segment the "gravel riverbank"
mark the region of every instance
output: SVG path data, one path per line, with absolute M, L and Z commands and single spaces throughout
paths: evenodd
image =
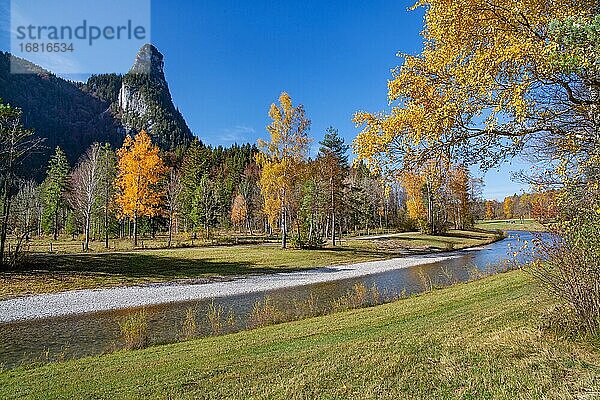
M 352 278 L 441 261 L 459 256 L 456 252 L 442 255 L 438 254 L 417 255 L 378 261 L 373 261 L 347 265 L 327 267 L 303 271 L 243 277 L 228 281 L 194 284 L 168 283 L 89 290 L 79 290 L 50 294 L 37 295 L 0 301 L 0 323 L 61 316 L 166 303 L 223 297 L 311 284 Z

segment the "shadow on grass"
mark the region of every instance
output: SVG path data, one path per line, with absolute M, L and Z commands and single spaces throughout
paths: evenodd
M 489 235 L 497 232 L 492 232 L 480 229 L 474 228 L 470 231 L 454 232 L 449 232 L 441 236 L 444 237 L 448 237 L 468 239 L 484 240 L 489 239 L 493 239 L 493 237 Z
M 349 247 L 329 248 L 326 250 L 338 252 L 346 252 L 356 256 L 361 256 L 367 258 L 372 258 L 373 260 L 382 259 L 393 257 L 411 256 L 422 255 L 426 255 L 432 252 L 432 250 L 441 250 L 445 248 L 433 246 L 427 247 L 417 247 L 411 248 L 398 244 L 404 241 L 404 239 L 400 240 L 396 238 L 381 238 L 379 239 L 373 239 L 374 244 L 376 241 L 376 247 L 371 249 L 367 248 L 353 248 Z M 437 256 L 439 255 L 433 252 L 432 256 Z M 410 240 L 418 240 L 416 239 L 410 238 Z
M 177 257 L 176 253 L 167 256 L 150 252 L 136 251 L 136 252 L 88 254 L 51 254 L 31 253 L 19 268 L 3 272 L 42 276 L 50 273 L 118 276 L 123 278 L 166 280 L 186 279 L 255 274 L 268 274 L 304 270 L 311 267 L 304 265 L 294 266 L 294 258 L 284 262 L 273 260 L 273 265 L 266 266 L 249 260 L 216 260 L 209 258 L 195 258 Z M 423 241 L 428 239 L 411 237 L 393 238 L 380 238 L 373 241 L 382 244 L 371 247 L 331 247 L 318 250 L 312 250 L 308 257 L 312 256 L 323 259 L 323 265 L 314 265 L 314 267 L 381 259 L 397 256 L 421 255 L 431 252 L 432 248 L 442 250 L 450 250 L 453 243 L 449 240 L 444 240 L 444 236 L 437 236 L 428 247 L 411 248 L 399 242 Z M 446 237 L 477 239 L 489 239 L 489 237 L 475 232 L 450 232 Z M 326 261 L 328 255 L 335 255 L 330 262 Z
M 52 254 L 30 253 L 22 264 L 15 268 L 2 272 L 32 275 L 44 275 L 48 273 L 106 275 L 137 279 L 142 278 L 163 280 L 174 279 L 183 279 L 256 274 L 266 274 L 290 272 L 311 268 L 306 266 L 292 267 L 293 259 L 281 266 L 275 260 L 271 266 L 260 265 L 249 260 L 231 261 L 214 260 L 209 258 L 193 258 L 177 257 L 172 254 L 168 256 L 154 254 L 150 252 L 136 251 L 136 252 L 89 254 Z M 378 259 L 390 256 L 390 253 L 376 249 L 362 249 L 337 247 L 318 250 L 311 250 L 315 257 L 325 256 L 332 253 L 345 254 L 337 259 L 332 259 L 331 264 L 339 264 L 340 259 L 345 262 L 351 263 L 357 257 Z
M 294 271 L 298 268 L 280 267 L 276 266 L 270 267 L 258 266 L 251 262 L 240 262 L 214 261 L 203 259 L 192 259 L 160 256 L 160 255 L 136 253 L 120 253 L 110 254 L 105 253 L 101 254 L 65 254 L 47 255 L 35 254 L 29 255 L 26 261 L 20 266 L 9 272 L 14 272 L 30 274 L 44 274 L 48 272 L 91 274 L 104 274 L 131 278 L 182 279 L 204 277 L 220 275 L 237 275 L 258 274 Z

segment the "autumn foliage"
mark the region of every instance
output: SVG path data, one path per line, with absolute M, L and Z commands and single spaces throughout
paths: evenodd
M 163 195 L 163 191 L 159 184 L 162 180 L 167 170 L 159 154 L 159 149 L 151 143 L 151 139 L 145 131 L 142 131 L 134 137 L 127 136 L 121 149 L 117 150 L 118 162 L 118 173 L 116 184 L 118 191 L 116 198 L 121 217 L 128 217 L 134 221 L 134 242 L 137 246 L 137 219 L 142 216 L 154 216 L 159 213 Z
M 354 143 L 359 157 L 378 167 L 414 167 L 441 155 L 449 155 L 488 168 L 526 149 L 542 159 L 558 159 L 557 154 L 569 164 L 585 162 L 572 155 L 581 155 L 585 160 L 597 145 L 597 134 L 600 124 L 598 109 L 598 57 L 597 34 L 598 22 L 596 1 L 544 0 L 419 0 L 413 8 L 425 8 L 424 50 L 418 55 L 402 54 L 403 63 L 395 69 L 388 85 L 388 100 L 392 106 L 389 112 L 375 113 L 360 111 L 355 116 L 355 122 L 363 128 Z
M 279 105 L 272 104 L 269 113 L 272 123 L 266 128 L 270 135 L 270 141 L 258 141 L 262 151 L 257 156 L 257 164 L 263 168 L 259 183 L 264 199 L 264 211 L 272 226 L 279 220 L 282 237 L 282 248 L 287 247 L 287 236 L 291 218 L 293 214 L 298 208 L 296 193 L 301 182 L 303 171 L 302 166 L 306 159 L 308 152 L 308 146 L 311 141 L 307 133 L 311 123 L 306 117 L 303 105 L 293 106 L 291 97 L 284 91 L 279 98 Z
M 243 195 L 239 194 L 235 198 L 232 206 L 231 217 L 232 222 L 234 226 L 239 227 L 243 225 L 246 221 L 247 217 L 247 206 L 246 201 Z
M 426 220 L 427 216 L 427 211 L 423 199 L 423 194 L 424 178 L 419 174 L 412 172 L 406 172 L 401 174 L 401 181 L 406 193 L 406 204 L 408 216 L 410 218 L 417 221 Z

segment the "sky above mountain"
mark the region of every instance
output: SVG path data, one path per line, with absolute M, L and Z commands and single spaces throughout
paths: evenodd
M 422 49 L 423 10 L 408 11 L 413 2 L 398 0 L 373 0 L 368 2 L 352 0 L 280 2 L 264 1 L 231 1 L 154 0 L 152 4 L 152 43 L 165 55 L 165 73 L 175 103 L 186 119 L 192 131 L 206 143 L 226 146 L 234 143 L 252 142 L 265 137 L 269 106 L 284 90 L 290 94 L 294 102 L 303 104 L 312 123 L 311 134 L 315 139 L 314 149 L 328 126 L 335 126 L 348 142 L 359 132 L 350 119 L 357 110 L 378 111 L 387 109 L 387 82 L 391 75 L 390 70 L 401 63 L 397 52 L 415 54 Z M 526 162 L 515 160 L 485 174 L 484 197 L 498 199 L 521 191 L 522 187 L 510 179 L 511 172 L 528 168 Z M 9 0 L 0 0 L 0 49 L 10 50 L 8 26 Z

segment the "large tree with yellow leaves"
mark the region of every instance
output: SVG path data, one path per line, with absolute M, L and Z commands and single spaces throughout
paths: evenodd
M 535 271 L 552 292 L 568 302 L 588 330 L 598 330 L 600 318 L 600 291 L 598 287 L 600 243 L 600 6 L 597 0 L 419 0 L 415 7 L 425 7 L 424 49 L 418 56 L 404 55 L 404 63 L 394 71 L 387 95 L 393 108 L 387 113 L 357 113 L 354 120 L 364 128 L 354 142 L 357 153 L 376 167 L 394 169 L 414 169 L 432 160 L 457 159 L 487 168 L 519 153 L 526 153 L 541 167 L 542 173 L 530 179 L 542 190 L 561 188 L 556 197 L 561 222 L 556 228 L 564 241 L 554 247 L 541 244 L 539 252 L 547 256 Z
M 420 55 L 403 55 L 404 63 L 393 71 L 393 78 L 389 83 L 388 98 L 393 107 L 389 113 L 357 113 L 354 120 L 364 128 L 354 143 L 359 156 L 380 167 L 400 167 L 417 164 L 440 155 L 456 157 L 488 167 L 522 150 L 525 144 L 545 161 L 557 154 L 585 153 L 600 143 L 600 66 L 598 61 L 600 57 L 598 4 L 593 0 L 419 0 L 414 7 L 425 7 L 424 49 Z
M 133 222 L 133 228 L 134 246 L 137 246 L 138 226 L 138 218 L 142 216 L 155 216 L 160 210 L 163 194 L 160 184 L 167 170 L 159 154 L 159 149 L 151 143 L 151 139 L 145 131 L 142 131 L 134 137 L 127 136 L 122 147 L 117 151 L 118 159 L 118 175 L 116 181 L 118 192 L 116 199 L 122 217 L 129 217 Z
M 292 212 L 296 208 L 293 199 L 303 171 L 302 165 L 307 157 L 309 145 L 311 141 L 307 134 L 310 126 L 310 120 L 306 118 L 304 109 L 302 105 L 294 106 L 290 96 L 284 92 L 279 96 L 279 105 L 272 103 L 269 113 L 272 123 L 266 128 L 270 135 L 270 141 L 259 140 L 261 152 L 257 154 L 257 163 L 263 168 L 259 183 L 264 199 L 264 211 L 272 227 L 279 217 L 282 239 L 282 248 L 287 247 L 287 237 L 289 222 Z

